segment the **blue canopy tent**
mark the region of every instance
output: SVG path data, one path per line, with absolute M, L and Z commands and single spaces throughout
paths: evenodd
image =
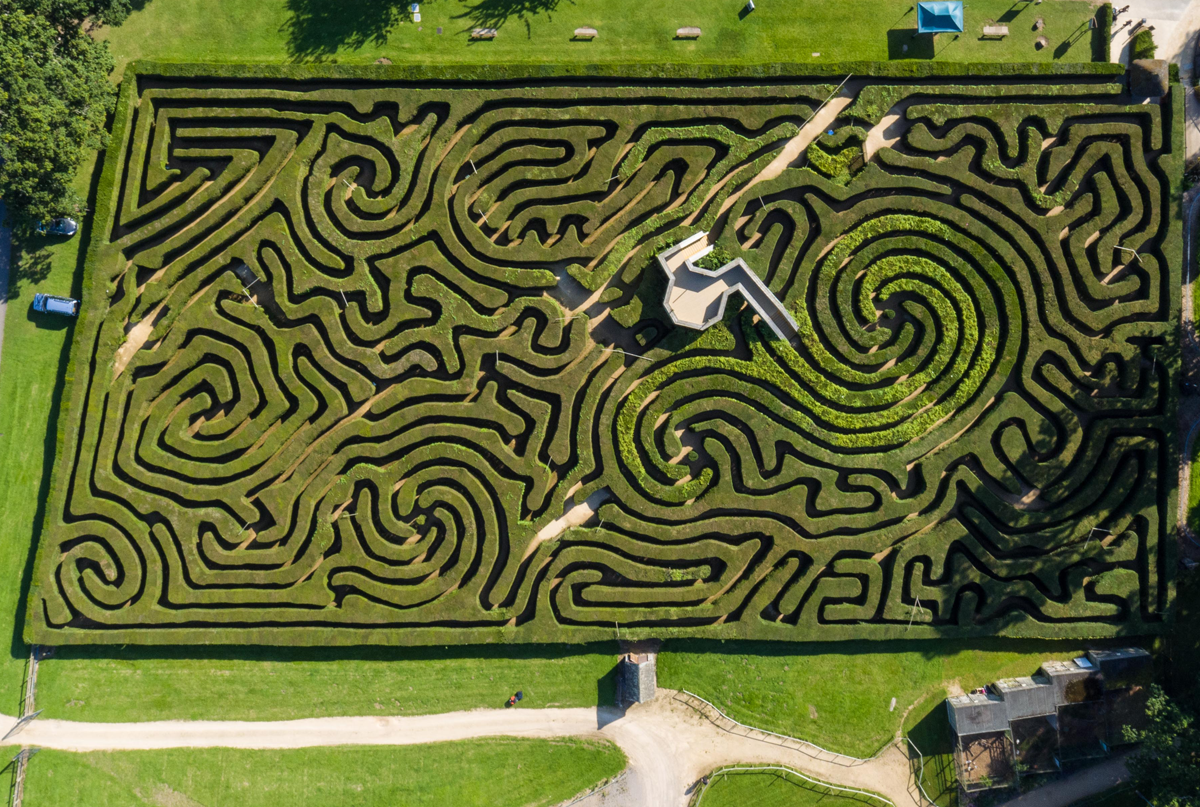
M 961 0 L 937 0 L 928 2 L 919 2 L 917 8 L 918 34 L 931 33 L 959 33 L 964 31 L 963 14 L 963 5 Z

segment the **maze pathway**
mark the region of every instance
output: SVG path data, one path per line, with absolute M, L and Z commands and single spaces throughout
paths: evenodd
M 417 81 L 404 72 L 300 69 L 264 79 L 252 69 L 145 65 L 124 83 L 100 190 L 53 488 L 30 596 L 29 638 L 39 643 L 416 643 L 580 641 L 623 635 L 695 635 L 789 640 L 987 635 L 1094 636 L 1158 631 L 1169 609 L 1179 296 L 1182 121 L 1178 89 L 1162 103 L 1132 104 L 1106 76 L 857 80 L 826 130 L 795 160 L 763 174 L 839 84 L 818 79 Z M 702 332 L 673 326 L 662 305 L 665 282 L 654 256 L 701 230 L 763 281 L 799 327 L 784 340 L 733 297 L 723 320 Z M 890 114 L 887 144 L 862 154 L 868 133 Z

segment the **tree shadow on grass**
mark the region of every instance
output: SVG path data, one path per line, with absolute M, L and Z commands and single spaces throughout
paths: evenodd
M 50 253 L 44 249 L 26 250 L 14 239 L 7 291 L 1 297 L 8 302 L 19 299 L 23 296 L 22 287 L 35 285 L 45 281 L 49 274 L 51 266 Z
M 282 28 L 288 34 L 288 50 L 291 57 L 297 60 L 319 60 L 335 55 L 342 50 L 355 50 L 368 45 L 381 46 L 387 43 L 389 32 L 403 20 L 409 17 L 409 0 L 358 0 L 353 3 L 328 2 L 328 0 L 287 0 L 287 9 L 291 16 Z
M 935 54 L 934 45 L 934 37 L 929 34 L 916 34 L 916 27 L 891 29 L 887 32 L 889 60 L 908 59 L 933 59 Z
M 466 21 L 466 28 L 501 28 L 509 19 L 514 17 L 525 23 L 527 34 L 531 36 L 530 18 L 543 13 L 552 14 L 560 4 L 560 0 L 481 0 L 469 6 L 465 12 L 453 18 Z

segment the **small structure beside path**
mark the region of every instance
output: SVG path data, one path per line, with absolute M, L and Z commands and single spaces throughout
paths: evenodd
M 617 668 L 617 696 L 618 706 L 623 708 L 635 704 L 643 704 L 654 700 L 657 693 L 657 657 L 661 644 L 659 640 L 620 640 L 620 656 Z

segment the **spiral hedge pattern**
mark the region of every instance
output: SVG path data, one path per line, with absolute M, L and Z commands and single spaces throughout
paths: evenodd
M 774 178 L 762 173 L 838 83 L 819 79 L 427 81 L 326 72 L 288 79 L 183 67 L 140 72 L 125 81 L 100 190 L 53 486 L 30 599 L 29 638 L 38 642 L 424 643 L 587 640 L 621 635 L 695 635 L 789 640 L 982 635 L 1092 636 L 1155 631 L 1169 613 L 1180 258 L 1181 107 L 1177 90 L 1161 104 L 1129 104 L 1106 78 L 858 80 L 838 123 Z M 789 344 L 742 310 L 702 333 L 669 326 L 653 255 L 700 229 L 747 262 L 791 310 L 801 334 Z M 900 139 L 869 154 L 870 132 L 890 111 L 902 121 Z M 548 526 L 581 502 L 600 503 L 596 515 L 560 532 Z

